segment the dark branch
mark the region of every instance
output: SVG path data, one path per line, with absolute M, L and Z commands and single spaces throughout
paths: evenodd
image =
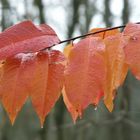
M 108 28 L 98 31 L 85 34 L 75 37 L 71 38 L 61 41 L 57 44 L 55 44 L 49 47 L 45 48 L 39 51 L 42 51 L 55 46 L 60 44 L 68 42 L 73 41 L 80 38 L 84 38 L 84 37 L 96 34 L 103 32 L 104 32 L 116 29 L 123 28 L 127 25 L 122 25 L 120 26 L 119 26 Z M 138 23 L 134 23 L 136 24 L 140 24 L 140 22 L 136 22 Z

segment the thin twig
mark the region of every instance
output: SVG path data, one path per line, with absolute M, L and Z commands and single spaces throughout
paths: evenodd
M 45 48 L 39 51 L 42 51 L 55 46 L 60 44 L 68 42 L 73 41 L 80 38 L 84 38 L 84 37 L 96 34 L 100 34 L 99 33 L 108 31 L 112 30 L 126 27 L 126 25 L 119 25 L 121 26 L 117 26 L 109 28 L 104 29 L 99 31 L 88 33 L 75 37 L 64 40 L 61 41 L 57 44 L 55 44 L 49 47 Z M 140 22 L 136 22 L 138 23 L 134 23 L 136 24 L 140 24 Z

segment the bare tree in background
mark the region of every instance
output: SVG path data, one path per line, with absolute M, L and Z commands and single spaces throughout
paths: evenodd
M 129 0 L 123 0 L 123 4 L 124 6 L 122 12 L 122 23 L 124 24 L 128 23 L 131 11 L 129 3 Z
M 2 4 L 1 11 L 2 9 L 1 14 L 2 12 L 1 26 L 2 30 L 3 30 L 13 24 L 12 23 L 10 16 L 11 17 L 10 13 L 11 9 L 10 4 L 8 0 L 1 0 L 1 6 Z
M 110 5 L 111 1 L 109 0 L 104 0 L 104 7 L 105 9 L 104 10 L 103 17 L 105 24 L 107 27 L 111 27 L 112 25 L 112 14 L 110 6 L 111 4 Z
M 85 0 L 81 6 L 83 6 L 82 10 L 83 8 L 84 10 L 84 14 L 82 15 L 83 14 L 80 15 L 81 21 L 79 18 L 80 30 L 81 34 L 84 34 L 89 31 L 89 29 L 92 19 L 97 12 L 98 12 L 96 6 L 96 0 L 90 1 L 91 0 L 86 0 L 86 2 Z
M 40 23 L 45 23 L 45 19 L 44 10 L 43 0 L 34 0 L 34 3 L 37 8 L 38 8 L 39 12 L 39 17 Z
M 71 6 L 70 7 L 72 8 L 72 12 L 71 13 L 73 14 L 69 15 L 71 18 L 69 18 L 69 20 L 68 24 L 69 22 L 68 27 L 68 38 L 72 37 L 72 35 L 74 32 L 77 24 L 79 24 L 79 18 L 80 14 L 79 16 L 80 12 L 79 14 L 79 9 L 83 1 L 84 0 L 72 0 L 71 2 Z

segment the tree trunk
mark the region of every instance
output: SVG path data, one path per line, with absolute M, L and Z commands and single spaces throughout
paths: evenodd
M 12 23 L 10 17 L 10 10 L 11 12 L 9 1 L 7 0 L 1 0 L 2 9 L 1 13 L 2 11 L 2 17 L 1 24 L 2 30 L 3 30 L 11 25 L 12 25 Z
M 129 0 L 123 0 L 123 4 L 124 6 L 122 12 L 122 23 L 125 24 L 129 21 L 130 14 L 130 10 L 129 6 L 130 8 L 129 4 Z
M 40 24 L 45 23 L 45 19 L 44 10 L 43 1 L 41 0 L 34 0 L 34 3 L 36 7 L 38 7 L 39 12 L 39 16 Z
M 104 0 L 104 4 L 105 8 L 104 12 L 103 17 L 105 24 L 107 27 L 111 27 L 112 25 L 112 15 L 110 7 L 110 2 L 112 1 L 108 0 Z

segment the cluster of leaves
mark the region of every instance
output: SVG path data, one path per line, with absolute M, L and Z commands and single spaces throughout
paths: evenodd
M 84 109 L 86 109 L 89 104 L 97 105 L 102 98 L 109 111 L 112 111 L 113 107 L 113 101 L 115 97 L 115 92 L 121 84 L 122 86 L 127 74 L 129 68 L 138 80 L 140 77 L 140 25 L 131 23 L 128 23 L 123 32 L 121 32 L 117 29 L 105 31 L 100 33 L 88 36 L 77 43 L 66 46 L 64 50 L 64 54 L 59 51 L 50 49 L 51 46 L 59 44 L 60 40 L 52 28 L 47 25 L 36 26 L 30 21 L 24 21 L 7 29 L 0 34 L 0 99 L 9 116 L 12 123 L 14 123 L 16 116 L 29 96 L 40 120 L 42 126 L 46 116 L 51 110 L 62 93 L 63 98 L 68 110 L 71 114 L 74 121 L 76 121 L 77 117 L 81 117 Z M 102 28 L 90 30 L 92 33 L 102 30 Z

